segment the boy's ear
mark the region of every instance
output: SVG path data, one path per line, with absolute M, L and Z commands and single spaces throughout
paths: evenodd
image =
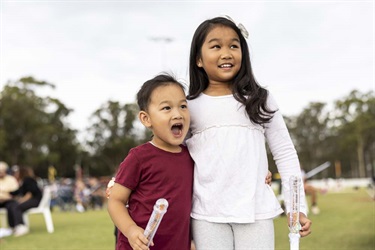
M 138 115 L 138 117 L 141 122 L 145 127 L 150 128 L 151 126 L 151 121 L 149 116 L 147 112 L 143 111 L 140 111 Z

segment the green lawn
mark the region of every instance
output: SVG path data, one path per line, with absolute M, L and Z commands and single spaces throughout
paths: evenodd
M 300 250 L 309 249 L 317 249 L 321 250 L 325 249 L 356 250 L 375 250 L 375 201 L 363 190 L 346 193 L 330 193 L 318 196 L 318 201 L 321 212 L 319 215 L 308 214 L 313 223 L 312 228 L 312 234 L 305 238 L 301 238 L 300 245 Z M 288 232 L 286 225 L 286 217 L 275 219 L 276 237 L 276 249 L 289 249 Z
M 300 250 L 309 249 L 317 249 L 321 250 L 326 249 L 375 250 L 375 201 L 363 190 L 346 193 L 329 193 L 318 197 L 321 214 L 309 216 L 313 223 L 311 235 L 301 239 L 300 246 Z M 0 239 L 0 250 L 81 250 L 85 249 L 89 250 L 114 250 L 114 246 L 113 225 L 106 211 L 89 211 L 84 213 L 68 212 L 53 212 L 53 218 L 56 231 L 52 234 L 47 233 L 42 215 L 30 215 L 31 230 L 30 234 L 17 238 L 12 236 Z M 276 243 L 276 250 L 289 249 L 288 234 L 288 229 L 286 225 L 286 216 L 275 219 Z

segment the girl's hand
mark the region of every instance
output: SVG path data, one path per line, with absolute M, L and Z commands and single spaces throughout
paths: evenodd
M 311 220 L 308 219 L 305 215 L 306 214 L 300 213 L 299 219 L 302 227 L 300 231 L 300 236 L 303 237 L 308 236 L 311 232 L 310 228 L 312 224 Z
M 105 190 L 106 194 L 106 197 L 109 198 L 111 191 L 111 190 L 114 185 L 115 178 L 113 176 L 112 178 L 107 185 L 106 192 Z
M 127 232 L 127 236 L 129 243 L 133 250 L 146 250 L 150 249 L 147 247 L 148 240 L 147 239 L 144 235 L 144 230 L 141 228 L 135 225 L 131 225 Z M 151 246 L 153 246 L 153 244 L 151 241 Z
M 191 246 L 190 250 L 196 250 L 196 248 L 195 244 L 193 240 L 191 240 Z
M 311 232 L 310 228 L 312 224 L 311 220 L 308 219 L 304 214 L 300 212 L 299 215 L 299 220 L 301 227 L 300 231 L 299 232 L 300 236 L 303 237 L 307 236 L 312 233 Z M 288 213 L 286 217 L 287 217 L 288 222 L 288 226 L 290 226 L 290 222 L 289 219 L 290 213 Z
M 269 170 L 268 173 L 265 179 L 265 183 L 269 185 L 270 187 L 272 183 L 272 174 Z

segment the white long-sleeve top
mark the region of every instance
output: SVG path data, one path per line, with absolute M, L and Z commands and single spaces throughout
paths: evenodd
M 212 222 L 233 223 L 250 223 L 256 220 L 273 218 L 282 213 L 283 211 L 271 187 L 265 183 L 265 178 L 268 172 L 268 165 L 266 147 L 267 141 L 282 179 L 284 202 L 288 212 L 290 201 L 289 177 L 293 175 L 301 177 L 300 165 L 297 154 L 280 111 L 276 112 L 270 122 L 263 127 L 251 122 L 243 105 L 238 102 L 232 95 L 220 96 L 209 96 L 202 93 L 198 98 L 188 101 L 188 106 L 191 116 L 191 136 L 186 142 L 191 155 L 195 162 L 194 177 L 193 202 L 191 217 Z M 300 188 L 301 200 L 300 211 L 306 214 L 305 196 L 302 184 Z M 278 110 L 278 106 L 270 94 L 266 105 L 272 110 Z

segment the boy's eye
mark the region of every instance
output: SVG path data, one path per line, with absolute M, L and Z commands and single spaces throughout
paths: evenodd
M 187 107 L 187 105 L 181 105 L 181 107 L 182 109 L 186 109 Z
M 170 110 L 170 107 L 168 106 L 166 106 L 161 109 L 163 110 Z

